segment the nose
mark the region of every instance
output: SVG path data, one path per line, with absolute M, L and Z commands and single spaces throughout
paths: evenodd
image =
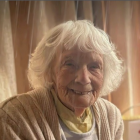
M 81 68 L 77 71 L 77 72 L 75 80 L 76 83 L 79 83 L 83 85 L 87 85 L 87 84 L 91 83 L 90 76 L 90 74 L 87 67 L 86 66 Z

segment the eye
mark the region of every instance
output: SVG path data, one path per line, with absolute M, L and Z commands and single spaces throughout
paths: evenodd
M 89 68 L 91 68 L 95 69 L 100 67 L 97 65 L 93 65 Z
M 93 64 L 88 67 L 92 70 L 100 69 L 101 71 L 102 68 L 100 64 Z
M 66 61 L 64 64 L 65 66 L 70 67 L 75 67 L 75 63 L 70 61 Z
M 74 66 L 74 64 L 72 63 L 65 63 L 65 65 L 70 66 Z

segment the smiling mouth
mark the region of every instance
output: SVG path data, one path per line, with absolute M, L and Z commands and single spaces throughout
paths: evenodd
M 75 89 L 70 89 L 72 92 L 78 95 L 87 95 L 85 94 L 91 95 L 89 94 L 93 93 L 93 90 L 81 92 L 82 91 L 73 90 Z

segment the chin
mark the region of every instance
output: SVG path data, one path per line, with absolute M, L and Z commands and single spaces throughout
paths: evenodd
M 72 94 L 68 95 L 69 104 L 74 108 L 86 108 L 91 106 L 91 104 L 92 106 L 95 101 L 95 99 L 93 95 L 93 94 L 78 95 L 77 95 Z
M 93 104 L 85 104 L 79 105 L 75 104 L 74 103 L 73 108 L 78 108 L 81 109 L 79 108 L 84 109 L 89 107 Z

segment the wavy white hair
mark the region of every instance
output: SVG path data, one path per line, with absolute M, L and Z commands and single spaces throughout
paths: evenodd
M 55 27 L 51 30 L 45 36 L 38 45 L 35 50 L 32 54 L 32 56 L 30 60 L 28 72 L 28 78 L 30 83 L 33 88 L 43 87 L 50 88 L 50 87 L 52 83 L 50 79 L 51 79 L 52 75 L 52 62 L 59 49 L 59 53 L 61 53 L 64 49 L 69 50 L 74 47 L 78 47 L 81 51 L 87 52 L 94 51 L 103 55 L 104 66 L 103 70 L 104 74 L 104 78 L 103 85 L 101 91 L 100 96 L 106 95 L 113 91 L 118 87 L 121 82 L 123 73 L 124 73 L 124 69 L 122 65 L 122 60 L 117 57 L 116 50 L 115 46 L 111 43 L 107 34 L 103 31 L 95 27 L 92 22 L 85 20 L 80 20 L 76 21 L 68 21 Z

